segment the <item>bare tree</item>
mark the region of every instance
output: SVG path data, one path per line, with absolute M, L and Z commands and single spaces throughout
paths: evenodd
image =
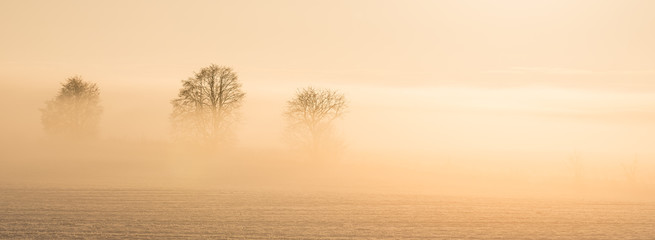
M 182 81 L 182 87 L 179 91 L 178 97 L 172 100 L 173 110 L 171 115 L 171 119 L 175 136 L 179 139 L 192 140 L 198 140 L 213 144 L 226 141 L 232 138 L 232 126 L 238 119 L 237 111 L 241 105 L 244 98 L 245 94 L 241 89 L 241 84 L 238 80 L 237 74 L 230 68 L 212 64 L 210 66 L 203 68 L 192 77 Z
M 76 76 L 67 79 L 55 98 L 46 102 L 46 107 L 41 109 L 42 115 L 41 119 L 45 130 L 49 135 L 77 138 L 89 138 L 97 135 L 97 129 L 102 109 L 100 105 L 99 90 L 96 84 L 83 81 L 81 77 Z
M 333 122 L 344 114 L 347 104 L 344 95 L 333 90 L 325 89 L 316 89 L 312 87 L 308 87 L 298 91 L 294 98 L 287 103 L 287 109 L 285 113 L 288 123 L 288 131 L 291 141 L 315 154 L 323 154 L 327 151 L 338 151 L 341 147 L 341 143 L 333 134 Z

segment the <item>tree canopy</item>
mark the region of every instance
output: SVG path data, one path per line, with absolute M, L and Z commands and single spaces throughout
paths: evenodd
M 287 109 L 285 114 L 288 124 L 288 130 L 291 141 L 315 154 L 322 154 L 328 151 L 338 151 L 340 147 L 340 142 L 333 134 L 333 122 L 344 114 L 347 104 L 344 95 L 336 91 L 328 89 L 317 89 L 312 87 L 308 87 L 297 91 L 299 92 L 287 103 Z
M 241 84 L 236 73 L 229 67 L 218 66 L 213 64 L 203 68 L 192 77 L 182 81 L 182 86 L 178 93 L 178 97 L 172 100 L 173 110 L 171 114 L 171 121 L 173 126 L 174 136 L 179 139 L 192 140 L 198 140 L 211 143 L 217 143 L 232 139 L 233 132 L 232 129 L 233 125 L 238 119 L 238 110 L 241 105 L 245 95 L 241 88 Z
M 41 121 L 47 134 L 54 136 L 62 136 L 76 138 L 87 138 L 96 136 L 101 113 L 103 109 L 100 105 L 99 90 L 95 83 L 85 82 L 80 76 L 76 76 L 67 79 L 55 98 L 46 102 L 46 107 L 41 109 L 42 115 Z

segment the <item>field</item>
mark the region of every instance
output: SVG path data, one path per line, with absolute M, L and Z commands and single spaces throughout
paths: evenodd
M 217 239 L 473 239 L 651 239 L 655 236 L 655 203 L 585 201 L 581 200 L 545 200 L 457 197 L 428 195 L 320 192 L 266 191 L 128 189 L 5 189 L 0 190 L 0 239 L 54 239 L 95 238 L 122 239 L 167 238 L 188 239 L 208 238 Z

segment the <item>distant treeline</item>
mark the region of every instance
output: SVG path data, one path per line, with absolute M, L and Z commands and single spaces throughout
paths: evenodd
M 212 65 L 199 69 L 193 76 L 181 81 L 182 85 L 177 96 L 171 100 L 172 110 L 170 116 L 173 138 L 177 141 L 209 147 L 221 147 L 230 145 L 235 139 L 234 129 L 239 117 L 239 111 L 246 94 L 242 89 L 242 85 L 235 71 L 231 67 Z M 287 123 L 285 137 L 292 146 L 317 154 L 339 151 L 342 145 L 340 140 L 334 136 L 333 122 L 342 117 L 347 106 L 346 98 L 336 90 L 307 87 L 297 91 L 288 102 L 283 113 Z M 103 108 L 100 103 L 100 90 L 95 83 L 85 81 L 78 75 L 65 80 L 57 95 L 51 100 L 47 101 L 41 111 L 41 119 L 45 131 L 49 136 L 60 139 L 86 140 L 97 138 L 99 121 L 103 112 Z

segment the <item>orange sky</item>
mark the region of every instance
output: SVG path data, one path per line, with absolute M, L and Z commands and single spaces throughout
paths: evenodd
M 13 114 L 2 114 L 3 132 L 13 136 L 41 136 L 38 108 L 55 93 L 60 83 L 67 77 L 78 74 L 101 86 L 104 109 L 102 136 L 156 139 L 168 139 L 169 100 L 174 97 L 181 80 L 210 63 L 232 66 L 239 74 L 248 95 L 243 110 L 244 120 L 239 132 L 241 143 L 277 146 L 283 123 L 281 113 L 285 102 L 297 88 L 310 85 L 340 89 L 350 100 L 351 110 L 340 126 L 351 149 L 395 149 L 402 151 L 455 154 L 487 151 L 549 153 L 562 157 L 576 149 L 592 154 L 611 153 L 616 155 L 653 154 L 651 143 L 655 141 L 655 49 L 655 1 L 265 1 L 0 1 L 0 82 L 4 99 L 1 107 Z

